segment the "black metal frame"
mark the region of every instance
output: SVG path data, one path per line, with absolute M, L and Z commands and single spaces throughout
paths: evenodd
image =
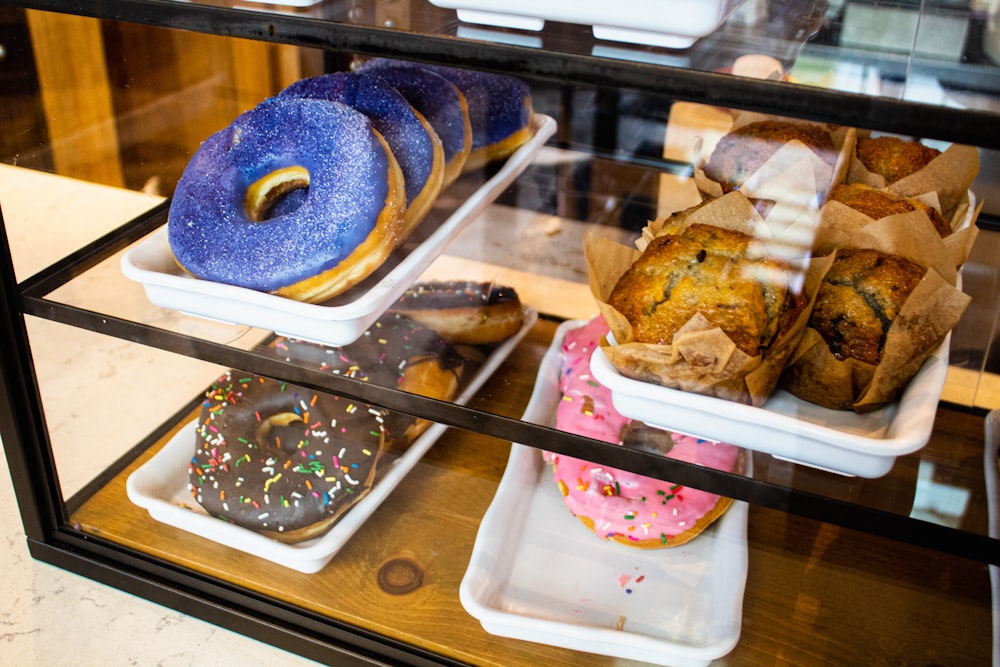
M 5 232 L 0 228 L 0 287 L 7 306 L 0 318 L 0 374 L 0 426 L 31 554 L 36 558 L 322 662 L 341 664 L 453 664 L 457 663 L 241 589 L 73 529 L 60 491 L 23 319 L 28 314 L 169 351 L 345 395 L 402 412 L 421 415 L 457 428 L 520 442 L 544 442 L 546 448 L 712 491 L 760 505 L 979 561 L 1000 564 L 998 540 L 731 474 L 713 471 L 476 410 L 283 364 L 264 356 L 67 305 L 47 298 L 52 291 L 164 223 L 167 202 L 20 283 L 16 281 Z M 994 115 L 731 77 L 718 74 L 492 44 L 469 44 L 448 35 L 429 36 L 331 22 L 290 14 L 270 14 L 157 0 L 111 0 L 73 3 L 43 0 L 14 4 L 96 17 L 354 53 L 463 64 L 484 69 L 515 70 L 529 77 L 591 87 L 630 88 L 684 100 L 763 111 L 1000 148 L 1000 126 Z

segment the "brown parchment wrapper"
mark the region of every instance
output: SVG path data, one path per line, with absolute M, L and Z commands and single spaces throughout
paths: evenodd
M 927 358 L 955 325 L 971 299 L 955 286 L 956 271 L 952 256 L 944 250 L 936 233 L 920 234 L 905 226 L 893 225 L 890 217 L 866 225 L 862 231 L 855 232 L 841 248 L 870 248 L 905 257 L 927 268 L 926 274 L 908 298 L 888 331 L 880 364 L 872 365 L 853 359 L 838 360 L 830 351 L 822 337 L 814 330 L 807 328 L 790 358 L 780 384 L 798 397 L 828 408 L 864 412 L 876 409 L 896 400 Z
M 919 260 L 922 265 L 938 267 L 942 276 L 954 285 L 957 273 L 955 269 L 964 263 L 978 234 L 976 222 L 982 203 L 970 212 L 967 202 L 959 207 L 962 217 L 951 221 L 953 233 L 943 239 L 939 236 L 925 213 L 918 211 L 888 216 L 875 221 L 864 214 L 838 201 L 830 200 L 822 207 L 814 251 L 818 254 L 824 255 L 842 247 L 876 247 L 881 239 L 890 238 L 897 247 L 902 247 L 901 255 Z M 929 196 L 913 197 L 929 205 L 936 205 L 936 198 L 933 193 Z
M 721 328 L 712 326 L 705 317 L 696 314 L 675 335 L 669 346 L 635 342 L 631 326 L 624 316 L 606 302 L 608 297 L 620 278 L 640 255 L 642 251 L 589 232 L 584 241 L 591 290 L 617 344 L 604 347 L 607 357 L 618 372 L 633 379 L 757 406 L 762 405 L 773 391 L 787 359 L 794 350 L 806 326 L 811 305 L 829 263 L 827 257 L 813 262 L 801 255 L 792 279 L 800 282 L 805 305 L 794 322 L 780 334 L 764 354 L 751 356 L 741 351 Z M 675 233 L 692 224 L 702 223 L 753 234 L 763 241 L 752 249 L 754 254 L 766 252 L 776 239 L 749 201 L 738 191 L 710 201 L 668 222 L 667 226 L 653 223 L 658 233 Z
M 845 126 L 823 125 L 829 131 L 834 146 L 839 152 L 833 168 L 801 142 L 791 141 L 781 148 L 739 187 L 748 198 L 773 201 L 774 205 L 765 215 L 769 220 L 773 217 L 783 226 L 795 224 L 797 217 L 811 208 L 815 210 L 833 185 L 844 181 L 853 157 L 856 139 L 856 129 Z M 694 172 L 695 183 L 705 199 L 720 197 L 724 193 L 721 184 L 709 178 L 702 169 L 710 156 L 702 153 L 700 146 L 696 146 L 696 154 L 702 154 Z M 784 122 L 810 124 L 796 119 L 777 117 L 759 113 L 734 111 L 731 131 L 751 123 L 766 120 L 779 120 Z
M 976 147 L 957 144 L 952 144 L 923 168 L 891 184 L 887 184 L 884 178 L 880 175 L 869 171 L 859 159 L 852 155 L 847 174 L 847 182 L 859 182 L 909 197 L 925 197 L 930 193 L 936 193 L 938 201 L 937 209 L 949 220 L 961 219 L 965 214 L 958 209 L 963 205 L 967 208 L 969 204 L 969 190 L 979 171 L 979 153 Z

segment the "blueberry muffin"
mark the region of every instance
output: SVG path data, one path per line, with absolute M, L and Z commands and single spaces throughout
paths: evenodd
M 952 233 L 952 229 L 938 210 L 917 200 L 901 196 L 860 183 L 836 185 L 831 191 L 830 199 L 844 204 L 875 220 L 893 215 L 908 213 L 915 210 L 921 210 L 925 212 L 938 235 L 943 239 Z
M 910 141 L 891 136 L 882 136 L 878 137 L 859 137 L 856 147 L 856 157 L 869 171 L 881 175 L 888 185 L 898 181 L 924 167 L 941 153 L 937 150 L 915 141 Z

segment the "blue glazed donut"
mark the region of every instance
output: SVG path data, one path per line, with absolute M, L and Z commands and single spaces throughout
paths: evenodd
M 443 180 L 444 156 L 441 141 L 426 119 L 395 89 L 380 80 L 358 76 L 349 72 L 338 72 L 299 80 L 278 93 L 279 98 L 310 98 L 338 102 L 351 107 L 368 117 L 375 129 L 383 136 L 398 162 L 403 174 L 406 190 L 406 226 L 399 240 L 404 240 L 426 215 L 441 190 Z
M 405 199 L 402 171 L 384 141 L 365 116 L 345 105 L 317 100 L 270 98 L 237 118 L 232 124 L 208 138 L 191 159 L 176 186 L 168 217 L 168 240 L 178 265 L 198 278 L 269 292 L 302 301 L 319 302 L 340 293 L 368 276 L 388 257 L 402 228 Z
M 461 174 L 471 149 L 472 135 L 467 105 L 464 95 L 449 80 L 414 63 L 374 59 L 359 67 L 357 73 L 364 77 L 377 77 L 397 90 L 417 111 L 423 115 L 442 141 L 445 161 L 443 187 L 450 185 Z
M 526 83 L 515 77 L 494 73 L 427 64 L 419 64 L 421 68 L 437 73 L 452 82 L 466 99 L 472 134 L 472 144 L 470 154 L 463 168 L 465 172 L 479 169 L 490 162 L 507 157 L 532 136 L 530 126 L 533 113 L 530 90 Z M 364 64 L 363 69 L 383 67 L 385 62 L 398 64 L 402 61 L 375 59 Z

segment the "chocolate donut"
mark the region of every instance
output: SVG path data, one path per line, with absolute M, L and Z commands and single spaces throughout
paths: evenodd
M 524 311 L 515 288 L 484 282 L 455 281 L 432 281 L 417 283 L 410 287 L 389 310 L 401 313 L 421 323 L 437 332 L 451 343 L 480 345 L 496 343 L 505 339 L 517 332 L 523 324 Z
M 197 426 L 197 444 L 189 468 L 189 486 L 193 497 L 209 514 L 286 542 L 300 541 L 324 533 L 344 511 L 368 493 L 386 437 L 384 425 L 386 411 L 351 400 L 256 375 L 228 371 L 207 391 Z

